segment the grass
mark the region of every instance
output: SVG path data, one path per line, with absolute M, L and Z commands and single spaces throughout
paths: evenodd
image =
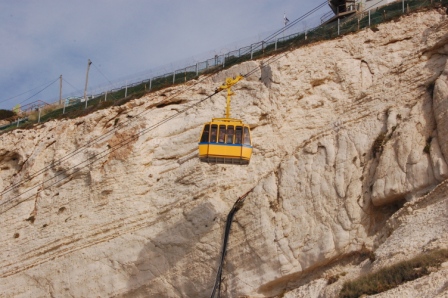
M 371 295 L 380 293 L 396 287 L 402 284 L 430 274 L 433 268 L 438 268 L 444 262 L 448 260 L 448 249 L 440 249 L 425 253 L 424 253 L 412 259 L 400 262 L 394 265 L 386 267 L 368 275 L 363 276 L 355 280 L 351 281 L 345 282 L 339 294 L 339 298 L 350 298 L 359 297 L 364 294 Z

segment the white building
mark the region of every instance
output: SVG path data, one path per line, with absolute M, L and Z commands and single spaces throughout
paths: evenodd
M 354 11 L 362 11 L 367 9 L 371 9 L 386 5 L 396 1 L 401 1 L 399 0 L 328 0 L 328 4 L 335 14 L 338 15 L 342 13 L 346 13 Z
M 321 23 L 327 23 L 335 21 L 335 20 L 344 18 L 359 12 L 375 9 L 382 6 L 387 5 L 394 2 L 403 0 L 327 0 L 330 7 L 334 14 L 333 16 L 330 12 L 321 17 Z
M 399 1 L 401 0 L 358 0 L 357 3 L 360 11 L 367 10 L 383 6 L 389 4 L 393 2 Z

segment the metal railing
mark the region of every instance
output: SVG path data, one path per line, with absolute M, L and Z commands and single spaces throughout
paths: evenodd
M 394 2 L 377 9 L 381 3 L 387 3 L 387 0 L 378 0 L 368 7 L 354 14 L 336 22 L 320 25 L 308 30 L 265 41 L 261 41 L 221 55 L 216 55 L 212 58 L 174 71 L 169 73 L 129 84 L 90 96 L 87 102 L 63 100 L 64 106 L 58 108 L 39 117 L 39 122 L 62 117 L 75 117 L 86 113 L 85 109 L 103 108 L 113 105 L 118 105 L 140 96 L 148 92 L 183 83 L 193 79 L 197 79 L 200 75 L 220 70 L 242 62 L 260 58 L 264 56 L 288 50 L 319 41 L 330 39 L 382 23 L 419 9 L 426 8 L 448 4 L 448 0 L 403 0 Z M 14 123 L 1 127 L 0 130 L 4 130 L 10 127 L 14 127 Z

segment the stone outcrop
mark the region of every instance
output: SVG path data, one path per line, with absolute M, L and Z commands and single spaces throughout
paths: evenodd
M 216 272 L 227 213 L 237 198 L 252 189 L 243 206 L 235 216 L 223 273 L 223 295 L 230 297 L 335 297 L 345 281 L 425 250 L 448 247 L 446 216 L 447 212 L 448 144 L 447 116 L 448 106 L 448 17 L 437 10 L 404 16 L 400 21 L 379 25 L 377 31 L 368 30 L 239 65 L 215 75 L 153 93 L 125 104 L 72 120 L 51 121 L 29 130 L 16 130 L 0 136 L 0 217 L 2 224 L 0 238 L 0 288 L 6 297 L 93 297 L 209 297 Z M 197 143 L 203 123 L 224 114 L 225 96 L 222 92 L 201 103 L 224 79 L 251 70 L 258 71 L 233 87 L 232 117 L 242 119 L 251 126 L 254 152 L 249 166 L 202 164 L 197 157 Z M 447 279 L 442 269 L 404 289 L 383 293 L 381 297 L 394 297 L 425 284 L 429 293 L 447 293 L 443 286 Z

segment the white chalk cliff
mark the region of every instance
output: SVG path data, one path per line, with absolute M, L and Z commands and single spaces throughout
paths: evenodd
M 218 265 L 226 216 L 236 199 L 253 188 L 234 219 L 223 274 L 222 296 L 230 297 L 336 297 L 344 281 L 434 248 L 448 248 L 448 17 L 443 10 L 431 10 L 402 17 L 399 21 L 378 25 L 378 32 L 368 29 L 329 41 L 321 42 L 255 61 L 246 62 L 207 78 L 152 93 L 121 106 L 99 111 L 82 118 L 47 122 L 29 130 L 16 130 L 0 135 L 0 190 L 23 183 L 0 196 L 0 290 L 2 297 L 210 297 Z M 231 117 L 242 119 L 251 126 L 254 152 L 248 166 L 203 164 L 197 159 L 197 143 L 203 123 L 224 114 L 225 94 L 221 92 L 160 126 L 155 125 L 205 98 L 228 77 L 254 69 L 258 71 L 235 86 Z M 437 272 L 383 293 L 378 297 L 416 297 L 417 293 L 426 293 L 426 297 L 448 294 L 448 269 L 445 265 Z M 338 281 L 329 284 L 328 278 L 342 273 Z M 363 256 L 374 253 L 375 261 Z

